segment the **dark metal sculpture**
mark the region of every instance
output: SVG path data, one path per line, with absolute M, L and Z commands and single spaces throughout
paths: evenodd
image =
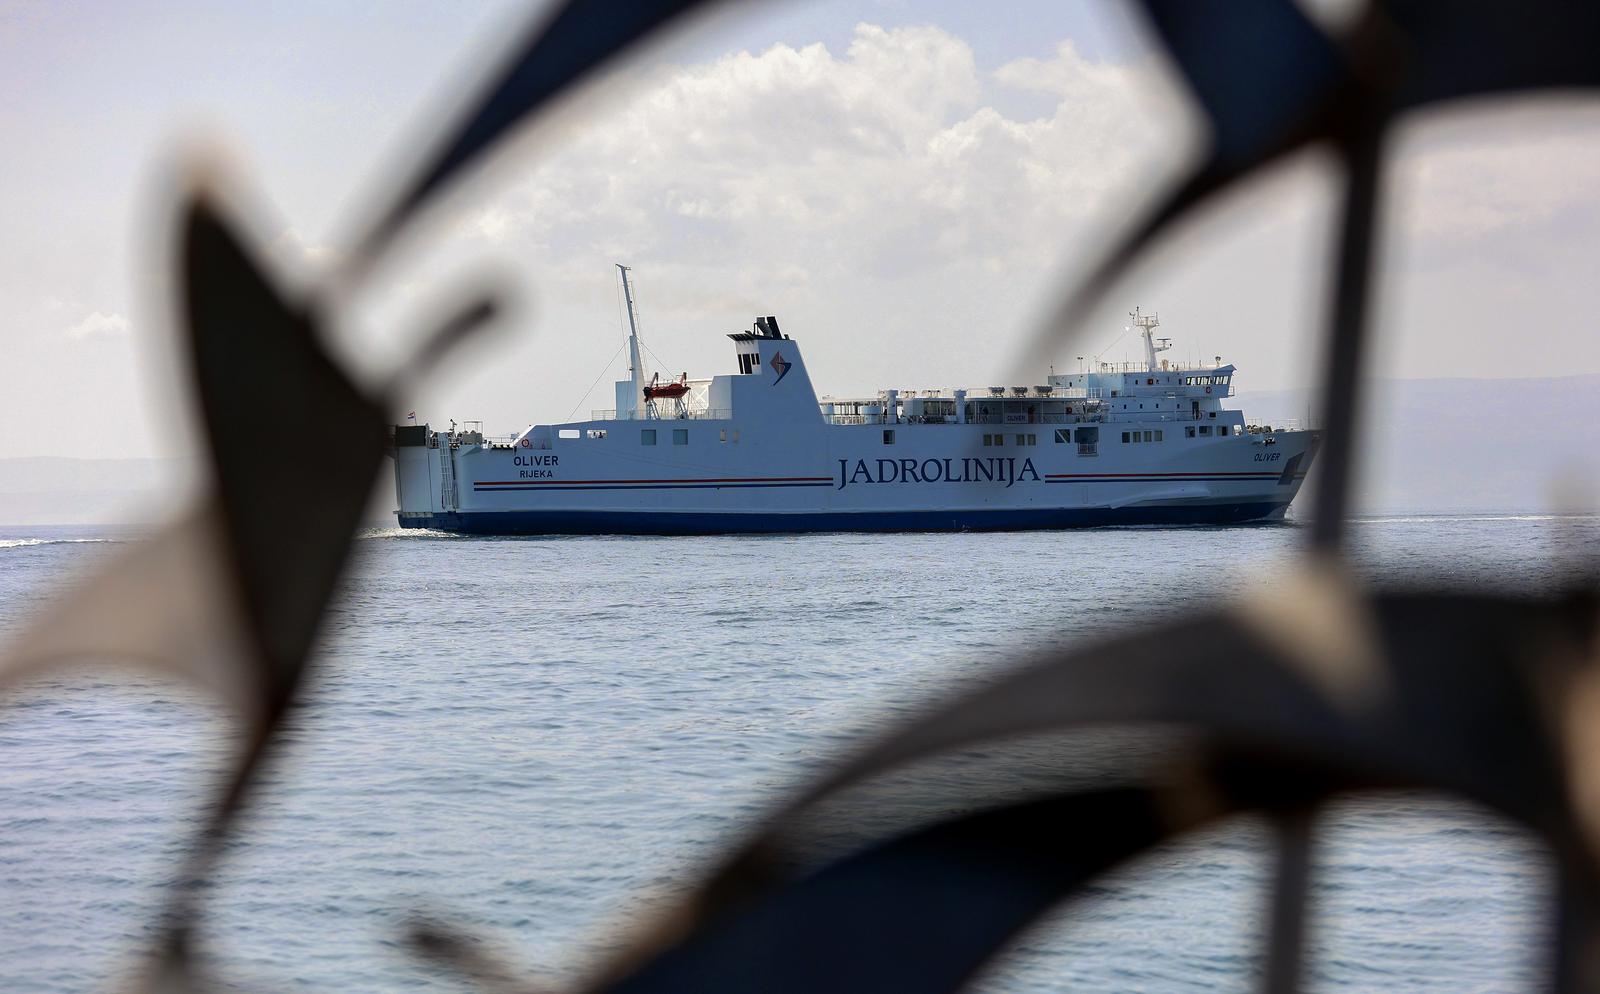
M 1551 602 L 1436 593 L 1376 594 L 1358 589 L 1338 566 L 1361 356 L 1386 133 L 1407 109 L 1488 92 L 1600 84 L 1600 6 L 1583 2 L 1375 1 L 1342 37 L 1328 35 L 1287 0 L 1144 0 L 1143 6 L 1207 114 L 1211 138 L 1206 155 L 1061 305 L 1037 344 L 1054 343 L 1144 249 L 1214 194 L 1283 154 L 1317 142 L 1335 148 L 1346 171 L 1336 273 L 1330 290 L 1323 385 L 1326 433 L 1307 561 L 1269 607 L 1244 607 L 1079 651 L 1037 659 L 1000 683 L 953 700 L 866 750 L 776 812 L 672 915 L 656 923 L 586 987 L 594 992 L 739 991 L 956 991 L 1045 909 L 1080 894 L 1091 877 L 1172 836 L 1238 812 L 1263 812 L 1277 824 L 1280 850 L 1264 988 L 1284 992 L 1297 986 L 1315 811 L 1344 791 L 1404 787 L 1447 791 L 1501 812 L 1545 841 L 1558 867 L 1552 977 L 1560 991 L 1600 988 L 1600 605 L 1591 589 Z M 331 292 L 295 299 L 256 255 L 209 178 L 196 173 L 179 216 L 178 296 L 210 444 L 211 487 L 193 511 L 109 565 L 30 627 L 0 662 L 0 687 L 63 659 L 128 657 L 185 675 L 235 706 L 244 729 L 241 752 L 171 901 L 146 984 L 151 990 L 204 990 L 189 942 L 203 918 L 196 900 L 299 693 L 314 638 L 381 459 L 390 397 L 358 388 L 320 344 Z M 1166 768 L 1128 771 L 1120 784 L 993 799 L 973 810 L 872 827 L 872 836 L 840 850 L 836 831 L 882 775 L 965 746 L 1110 722 L 1179 725 L 1194 735 Z M 570 0 L 516 48 L 480 98 L 360 237 L 336 281 L 355 282 L 423 206 L 507 132 L 607 60 L 701 3 Z M 455 965 L 488 990 L 527 989 L 516 973 L 446 926 L 430 922 L 413 932 L 417 951 Z M 495 313 L 493 298 L 470 298 L 417 355 L 443 350 Z M 279 409 L 272 435 L 334 431 L 353 443 L 320 449 L 275 446 L 253 411 Z M 288 534 L 267 524 L 308 472 L 325 485 Z

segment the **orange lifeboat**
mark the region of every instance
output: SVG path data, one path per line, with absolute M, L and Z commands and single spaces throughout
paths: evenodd
M 647 401 L 659 399 L 676 399 L 685 396 L 689 391 L 686 372 L 678 380 L 660 384 L 658 372 L 652 379 L 651 383 L 644 388 L 644 396 Z

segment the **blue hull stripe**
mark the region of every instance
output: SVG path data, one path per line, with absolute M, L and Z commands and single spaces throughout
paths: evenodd
M 1062 529 L 1124 525 L 1231 525 L 1267 519 L 1287 507 L 1287 500 L 1196 505 L 1107 508 L 1025 508 L 960 510 L 773 513 L 567 510 L 533 511 L 484 511 L 440 514 L 408 513 L 399 517 L 400 526 L 489 535 L 616 534 L 678 535 L 752 533 L 945 531 Z
M 572 484 L 550 483 L 522 485 L 509 485 L 499 484 L 492 486 L 474 485 L 475 492 L 492 493 L 510 491 L 558 491 L 562 492 L 580 490 L 646 490 L 752 488 L 823 487 L 831 487 L 835 485 L 832 481 L 815 482 L 751 483 L 693 483 L 671 484 Z
M 740 483 L 602 484 L 566 484 L 558 482 L 517 485 L 498 484 L 492 485 L 474 484 L 474 492 L 489 493 L 516 491 L 538 491 L 637 490 L 717 489 L 762 488 L 833 487 L 838 485 L 831 481 L 815 482 Z M 1045 482 L 1054 484 L 1157 483 L 1285 481 L 1276 473 L 1218 476 L 1186 476 L 1179 478 L 1167 476 L 1099 478 L 1046 478 Z
M 1267 473 L 1263 474 L 1215 476 L 1133 476 L 1109 478 L 1096 477 L 1086 478 L 1069 478 L 1047 477 L 1045 482 L 1056 484 L 1103 483 L 1178 483 L 1201 482 L 1244 482 L 1275 481 L 1279 479 L 1280 473 Z

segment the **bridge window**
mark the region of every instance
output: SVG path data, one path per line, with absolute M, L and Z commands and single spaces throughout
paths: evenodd
M 887 429 L 883 431 L 883 444 L 890 445 L 895 443 L 895 431 L 893 430 Z
M 558 429 L 558 436 L 563 439 L 577 439 L 581 437 L 581 431 L 577 429 Z
M 1154 433 L 1154 440 L 1157 442 L 1163 442 L 1163 430 L 1156 430 Z
M 1130 442 L 1130 433 L 1125 431 L 1121 433 L 1121 440 L 1124 445 Z
M 641 445 L 653 446 L 657 444 L 656 429 L 641 429 Z
M 1185 435 L 1189 438 L 1194 438 L 1196 435 L 1195 427 L 1191 426 L 1187 426 L 1185 429 Z
M 1054 433 L 1054 439 L 1056 443 L 1071 443 L 1071 429 L 1057 429 Z
M 1201 436 L 1211 436 L 1211 426 L 1207 425 L 1201 425 L 1198 430 Z
M 673 429 L 673 436 L 672 440 L 674 445 L 687 445 L 688 439 L 688 429 Z
M 719 441 L 725 444 L 728 440 L 728 430 L 725 428 L 719 430 Z
M 1149 430 L 1145 430 L 1143 433 L 1143 442 L 1153 442 L 1153 431 Z
M 590 429 L 586 432 L 589 439 L 600 439 L 606 437 L 606 429 Z
M 1218 426 L 1218 434 L 1221 436 L 1228 436 L 1230 432 L 1229 426 L 1224 425 L 1222 426 Z

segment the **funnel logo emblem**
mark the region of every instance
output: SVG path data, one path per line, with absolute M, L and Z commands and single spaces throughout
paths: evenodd
M 778 374 L 776 379 L 772 382 L 775 387 L 786 375 L 791 368 L 793 364 L 782 357 L 781 352 L 775 352 L 769 364 L 772 369 Z

